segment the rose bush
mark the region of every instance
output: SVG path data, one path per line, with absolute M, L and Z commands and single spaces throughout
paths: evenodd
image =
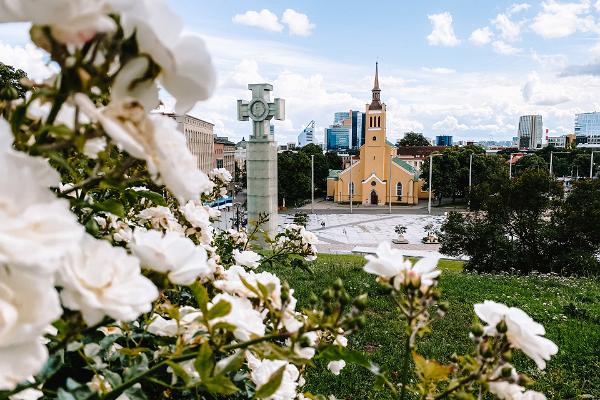
M 158 84 L 175 96 L 177 112 L 185 112 L 212 93 L 217 78 L 202 39 L 183 32 L 183 24 L 163 0 L 65 0 L 45 2 L 34 0 L 0 0 L 0 22 L 30 21 L 32 41 L 47 53 L 59 72 L 42 82 L 22 82 L 29 89 L 25 99 L 0 98 L 0 303 L 0 399 L 126 399 L 262 398 L 269 399 L 324 398 L 303 391 L 304 373 L 317 357 L 326 361 L 332 373 L 338 375 L 348 361 L 359 364 L 376 374 L 379 381 L 396 393 L 398 387 L 362 355 L 347 349 L 347 335 L 363 326 L 366 295 L 351 299 L 340 280 L 300 311 L 292 288 L 274 274 L 260 270 L 265 264 L 310 269 L 309 262 L 315 259 L 317 238 L 303 226 L 291 224 L 272 237 L 261 238 L 262 215 L 249 231 L 219 231 L 213 226 L 220 212 L 207 206 L 226 192 L 232 174 L 220 168 L 207 175 L 200 171 L 173 119 L 149 112 L 158 104 Z M 430 398 L 432 393 L 455 396 L 476 385 L 502 398 L 540 398 L 538 394 L 524 390 L 522 378 L 509 363 L 510 349 L 521 349 L 541 366 L 557 349 L 543 336 L 543 328 L 515 309 L 486 302 L 476 310 L 488 327 L 473 331 L 476 364 L 460 360 L 448 367 L 413 356 L 421 383 L 417 390 Z M 413 265 L 384 244 L 364 269 L 373 274 L 393 293 L 409 324 L 408 357 L 419 334 L 445 312 L 436 287 L 439 274 L 435 260 L 425 259 Z M 440 379 L 433 385 L 422 364 L 433 365 Z M 252 243 L 263 242 L 268 248 L 258 253 Z M 408 386 L 403 378 L 402 395 Z

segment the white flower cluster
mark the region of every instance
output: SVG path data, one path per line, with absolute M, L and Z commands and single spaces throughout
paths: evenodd
M 316 244 L 318 243 L 318 239 L 316 235 L 308 230 L 303 226 L 295 224 L 287 224 L 284 228 L 282 232 L 277 235 L 275 242 L 275 250 L 287 249 L 289 251 L 304 255 L 307 261 L 312 261 L 316 260 L 317 251 Z
M 62 314 L 59 298 L 55 285 L 62 286 L 61 298 L 63 306 L 80 311 L 89 324 L 97 323 L 106 315 L 116 319 L 135 319 L 140 313 L 149 311 L 158 293 L 154 285 L 141 274 L 138 260 L 127 255 L 123 249 L 112 247 L 108 242 L 96 240 L 87 235 L 70 210 L 68 201 L 57 199 L 48 187 L 59 187 L 59 175 L 42 159 L 36 158 L 11 150 L 12 133 L 6 121 L 0 120 L 0 183 L 3 189 L 0 193 L 0 248 L 0 322 L 0 389 L 10 389 L 40 370 L 48 356 L 42 338 L 50 324 Z

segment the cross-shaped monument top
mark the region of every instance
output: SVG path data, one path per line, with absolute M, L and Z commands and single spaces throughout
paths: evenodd
M 250 101 L 238 100 L 238 121 L 244 121 L 253 120 L 253 132 L 249 139 L 270 139 L 270 120 L 274 118 L 277 120 L 285 120 L 285 100 L 276 97 L 272 103 L 270 99 L 270 93 L 273 89 L 272 84 L 263 83 L 261 84 L 249 84 L 248 89 L 252 91 L 252 98 Z

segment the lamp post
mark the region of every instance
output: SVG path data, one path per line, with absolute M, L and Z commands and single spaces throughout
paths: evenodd
M 432 171 L 433 157 L 436 156 L 440 156 L 443 154 L 430 154 L 429 159 L 430 164 L 429 167 L 429 186 L 428 207 L 428 214 L 431 214 L 432 192 L 433 192 L 432 175 Z
M 353 160 L 352 155 L 350 155 L 350 182 L 349 186 L 350 208 L 350 214 L 354 213 L 353 212 L 353 197 L 354 187 L 352 178 Z
M 594 151 L 591 152 L 590 169 L 590 179 L 594 178 L 593 177 L 593 173 L 594 159 Z
M 393 155 L 390 155 L 389 162 L 389 173 L 388 186 L 389 208 L 389 214 L 392 214 L 392 161 Z
M 311 212 L 314 216 L 314 160 L 315 154 L 311 155 Z

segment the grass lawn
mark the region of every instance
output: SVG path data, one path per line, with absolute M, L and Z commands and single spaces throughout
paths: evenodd
M 600 281 L 590 279 L 549 277 L 523 277 L 469 274 L 461 272 L 461 262 L 443 261 L 443 271 L 440 283 L 444 299 L 450 302 L 450 309 L 445 318 L 434 326 L 434 331 L 419 342 L 418 351 L 425 356 L 445 361 L 454 352 L 461 354 L 469 352 L 473 345 L 467 335 L 474 317 L 473 304 L 488 299 L 519 307 L 546 327 L 546 336 L 559 346 L 559 353 L 549 362 L 545 371 L 538 371 L 534 363 L 521 354 L 515 358 L 516 369 L 526 373 L 537 381 L 534 389 L 544 392 L 549 399 L 600 398 Z M 368 292 L 367 325 L 364 330 L 350 337 L 349 346 L 368 354 L 374 362 L 385 367 L 398 382 L 404 332 L 403 325 L 388 298 L 378 288 L 374 276 L 363 272 L 364 258 L 350 255 L 320 255 L 313 268 L 314 275 L 298 270 L 283 269 L 275 271 L 283 279 L 288 279 L 301 308 L 312 291 L 318 294 L 338 277 L 344 279 L 348 291 L 353 295 Z M 307 385 L 305 390 L 324 395 L 334 394 L 338 399 L 387 399 L 388 395 L 372 390 L 373 379 L 369 372 L 355 366 L 347 366 L 338 377 L 328 372 L 324 364 L 320 363 L 307 373 Z

